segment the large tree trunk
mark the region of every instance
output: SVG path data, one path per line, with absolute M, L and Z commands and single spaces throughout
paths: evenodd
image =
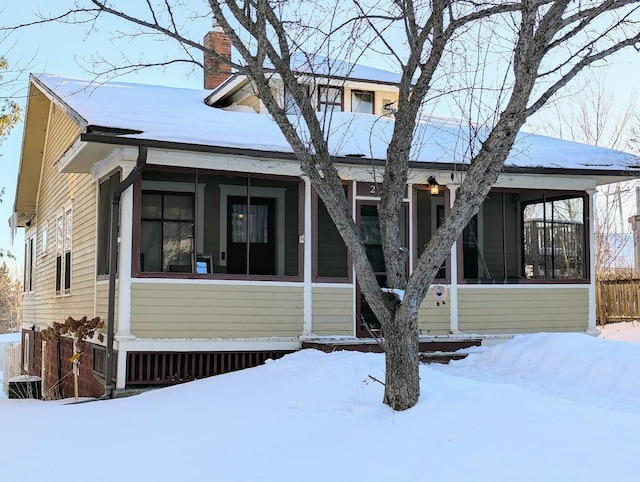
M 385 344 L 386 354 L 385 358 L 386 364 L 384 402 L 395 410 L 401 411 L 413 407 L 417 402 L 420 394 L 419 373 L 419 349 L 418 310 L 408 308 L 409 303 L 398 304 L 392 319 L 385 320 L 384 325 Z

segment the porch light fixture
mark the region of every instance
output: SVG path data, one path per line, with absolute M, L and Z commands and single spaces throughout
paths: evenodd
M 439 185 L 436 180 L 435 177 L 431 176 L 428 179 L 429 186 L 429 190 L 431 195 L 438 195 L 440 191 L 439 190 Z

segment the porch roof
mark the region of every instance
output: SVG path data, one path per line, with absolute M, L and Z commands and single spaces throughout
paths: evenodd
M 178 149 L 212 152 L 232 152 L 255 156 L 290 158 L 294 156 L 291 148 L 270 116 L 210 107 L 204 102 L 210 91 L 118 82 L 98 83 L 64 78 L 46 74 L 31 76 L 31 81 L 56 101 L 63 104 L 86 128 L 80 140 L 98 143 L 131 145 L 142 144 Z M 505 172 L 563 173 L 614 176 L 618 175 L 637 176 L 640 172 L 640 159 L 629 153 L 523 132 L 519 136 L 505 164 Z M 393 120 L 372 115 L 335 112 L 330 119 L 329 142 L 331 153 L 339 159 L 350 163 L 384 161 L 389 140 L 393 130 Z M 468 126 L 444 119 L 431 118 L 419 122 L 412 155 L 416 163 L 444 169 L 454 165 L 459 169 L 469 162 L 470 144 L 479 146 L 482 140 L 482 129 L 472 134 Z M 73 166 L 66 166 L 68 171 L 74 171 Z

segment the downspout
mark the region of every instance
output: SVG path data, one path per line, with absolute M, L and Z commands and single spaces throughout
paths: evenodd
M 119 234 L 120 202 L 122 193 L 134 183 L 139 178 L 143 171 L 147 160 L 147 146 L 139 146 L 136 164 L 131 172 L 124 181 L 119 184 L 112 194 L 111 207 L 111 226 L 109 271 L 107 329 L 106 354 L 105 381 L 105 392 L 102 398 L 111 398 L 113 390 L 113 372 L 112 365 L 115 318 L 115 297 L 116 277 L 118 250 L 117 250 Z

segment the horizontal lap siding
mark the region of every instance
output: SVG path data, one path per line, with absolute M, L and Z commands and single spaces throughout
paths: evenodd
M 354 336 L 354 328 L 353 295 L 353 287 L 349 286 L 344 288 L 332 287 L 314 287 L 312 293 L 312 330 L 314 334 L 322 336 L 339 335 Z
M 432 335 L 445 334 L 450 332 L 450 303 L 446 301 L 438 306 L 435 300 L 432 296 L 432 291 L 430 288 L 419 309 L 419 330 L 421 335 Z
M 55 164 L 77 137 L 81 131 L 74 121 L 59 108 L 54 106 L 51 111 L 40 182 L 37 213 L 37 227 L 36 290 L 32 317 L 40 324 L 49 324 L 53 321 L 63 322 L 68 316 L 78 318 L 85 316 L 92 318 L 94 313 L 96 204 L 95 195 L 95 183 L 89 174 L 60 174 Z M 73 216 L 72 221 L 72 248 L 71 295 L 62 297 L 55 296 L 56 234 L 56 218 L 62 214 L 62 207 L 72 199 Z M 48 228 L 48 247 L 46 255 L 42 255 L 42 229 L 45 224 Z
M 103 321 L 107 322 L 108 308 L 108 282 L 102 282 L 97 284 L 96 291 L 96 316 L 99 316 Z M 118 309 L 118 283 L 116 280 L 115 307 L 115 315 L 116 327 L 117 329 Z
M 133 281 L 131 289 L 131 332 L 137 336 L 147 338 L 231 338 L 254 337 L 296 337 L 303 331 L 303 287 L 289 287 L 246 285 L 199 285 L 164 283 L 137 283 Z
M 583 331 L 588 328 L 588 288 L 563 288 L 559 286 L 547 288 L 515 288 L 459 289 L 459 329 L 466 333 L 493 334 L 508 333 L 558 332 Z

